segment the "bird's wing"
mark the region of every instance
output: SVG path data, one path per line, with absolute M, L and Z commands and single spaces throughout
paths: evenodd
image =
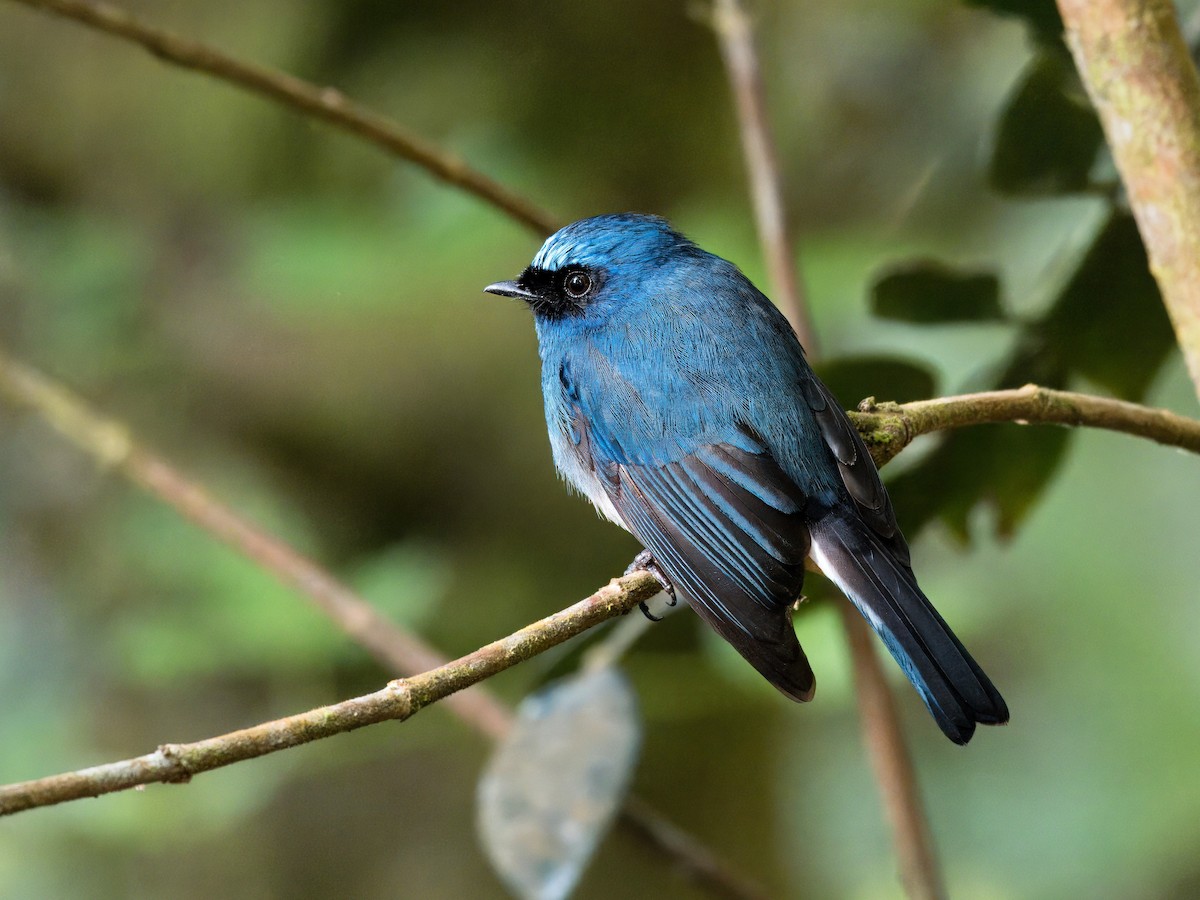
M 829 389 L 815 375 L 801 381 L 801 390 L 813 414 L 822 436 L 837 462 L 841 479 L 860 516 L 872 530 L 887 542 L 897 557 L 907 565 L 910 561 L 908 547 L 898 527 L 891 501 L 865 443 Z
M 710 626 L 782 692 L 796 700 L 810 700 L 814 690 L 814 675 L 794 633 L 788 609 L 802 589 L 809 538 L 804 516 L 805 496 L 752 435 L 746 434 L 741 447 L 730 443 L 705 444 L 676 460 L 665 462 L 632 462 L 612 440 L 577 416 L 572 427 L 587 435 L 585 445 L 598 478 L 629 530 L 643 542 L 675 587 Z

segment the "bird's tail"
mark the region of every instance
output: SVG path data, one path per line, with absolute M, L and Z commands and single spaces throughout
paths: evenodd
M 1003 698 L 922 592 L 904 555 L 902 542 L 898 550 L 890 540 L 881 537 L 851 511 L 831 510 L 811 525 L 811 556 L 825 574 L 847 595 L 879 635 L 919 693 L 943 732 L 955 743 L 965 744 L 974 732 L 976 724 L 1005 724 L 1010 716 Z

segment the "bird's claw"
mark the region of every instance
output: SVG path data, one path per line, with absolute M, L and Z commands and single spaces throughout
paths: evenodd
M 638 607 L 645 617 L 647 619 L 652 622 L 662 622 L 663 617 L 656 616 L 650 612 L 645 600 L 639 602 Z
M 649 550 L 642 550 L 626 569 L 624 574 L 628 575 L 638 571 L 644 571 L 650 574 L 656 581 L 669 598 L 667 605 L 673 608 L 678 602 L 673 584 L 659 566 Z M 639 601 L 639 608 L 649 621 L 659 622 L 661 618 L 650 613 L 645 601 Z

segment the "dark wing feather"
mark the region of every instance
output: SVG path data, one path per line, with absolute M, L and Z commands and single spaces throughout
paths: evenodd
M 812 524 L 814 556 L 824 572 L 847 594 L 876 630 L 920 694 L 944 733 L 959 745 L 968 742 L 977 723 L 998 724 L 1008 721 L 1008 710 L 1001 695 L 918 586 L 911 568 L 896 556 L 892 546 L 847 509 L 831 511 Z
M 837 460 L 842 481 L 863 519 L 878 534 L 885 538 L 897 537 L 896 549 L 908 562 L 908 548 L 898 529 L 891 501 L 865 444 L 833 395 L 819 379 L 814 376 L 804 380 L 801 385 L 805 398 L 813 412 L 822 436 Z
M 921 590 L 911 569 L 910 550 L 897 525 L 892 505 L 864 442 L 826 386 L 813 376 L 802 384 L 804 393 L 825 441 L 838 462 L 840 475 L 854 506 L 840 505 L 823 512 L 815 510 L 811 530 L 814 546 L 813 554 L 824 572 L 845 592 L 876 630 L 920 694 L 944 733 L 958 744 L 967 743 L 977 723 L 996 724 L 1008 721 L 1008 710 L 1000 694 Z
M 646 545 L 675 587 L 707 623 L 783 693 L 797 700 L 810 700 L 815 686 L 812 671 L 795 635 L 788 610 L 802 589 L 809 538 L 804 516 L 805 497 L 767 453 L 751 453 L 729 444 L 706 445 L 680 460 L 661 464 L 611 464 L 601 467 L 608 475 L 602 479 L 613 503 L 632 532 Z

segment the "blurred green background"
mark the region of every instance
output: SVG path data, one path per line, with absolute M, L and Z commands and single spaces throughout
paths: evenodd
M 5 347 L 76 388 L 233 505 L 329 565 L 391 615 L 456 656 L 588 594 L 625 565 L 639 547 L 563 490 L 552 469 L 542 419 L 534 336 L 527 311 L 479 291 L 524 267 L 540 240 L 493 210 L 348 137 L 80 27 L 0 2 L 0 329 Z M 932 514 L 939 498 L 910 477 L 909 528 L 923 585 L 1008 698 L 1013 725 L 981 732 L 966 751 L 948 744 L 898 677 L 900 700 L 953 897 L 1191 897 L 1200 892 L 1200 608 L 1195 571 L 1200 466 L 1195 457 L 1123 436 L 1092 432 L 1074 438 L 1043 492 L 1015 513 L 968 501 L 954 518 Z M 989 386 L 1096 234 L 1106 203 L 1095 195 L 1004 197 L 987 184 L 997 123 L 1038 48 L 1021 22 L 951 2 L 764 3 L 757 11 L 762 62 L 806 279 L 825 357 L 895 354 L 931 369 L 938 394 Z M 567 219 L 622 208 L 658 212 L 764 284 L 727 88 L 712 34 L 690 4 L 164 1 L 132 4 L 154 22 L 346 92 L 450 148 Z M 34 418 L 0 407 L 0 782 L 16 781 L 146 752 L 163 742 L 193 740 L 377 688 L 389 676 L 289 591 L 131 487 L 101 472 Z M 401 726 L 384 725 L 205 775 L 186 788 L 159 786 L 0 820 L 0 897 L 503 897 L 473 836 L 474 787 L 489 748 L 442 709 Z M 627 662 L 647 724 L 635 789 L 780 896 L 895 897 L 900 891 L 876 792 L 862 752 L 836 611 L 820 602 L 796 621 L 821 685 L 814 704 L 792 706 L 685 614 L 654 628 Z M 917 327 L 871 316 L 868 289 L 881 269 L 918 256 L 1001 275 L 1005 319 Z M 580 888 L 580 897 L 698 895 L 669 865 L 619 831 L 608 838 Z M 1145 361 L 1146 401 L 1196 416 L 1196 398 L 1176 352 Z M 541 684 L 566 650 L 499 676 L 491 685 L 514 702 Z M 1070 366 L 1050 379 L 1100 393 L 1113 382 Z M 888 474 L 913 473 L 928 448 L 913 447 Z M 896 397 L 898 388 L 882 382 L 841 400 Z M 1028 457 L 1004 450 L 1000 463 L 1018 483 Z M 1019 426 L 1000 426 L 976 442 L 1002 448 Z M 1148 327 L 1145 310 L 1117 323 L 1119 336 Z M 1039 158 L 1037 129 L 1020 138 Z

